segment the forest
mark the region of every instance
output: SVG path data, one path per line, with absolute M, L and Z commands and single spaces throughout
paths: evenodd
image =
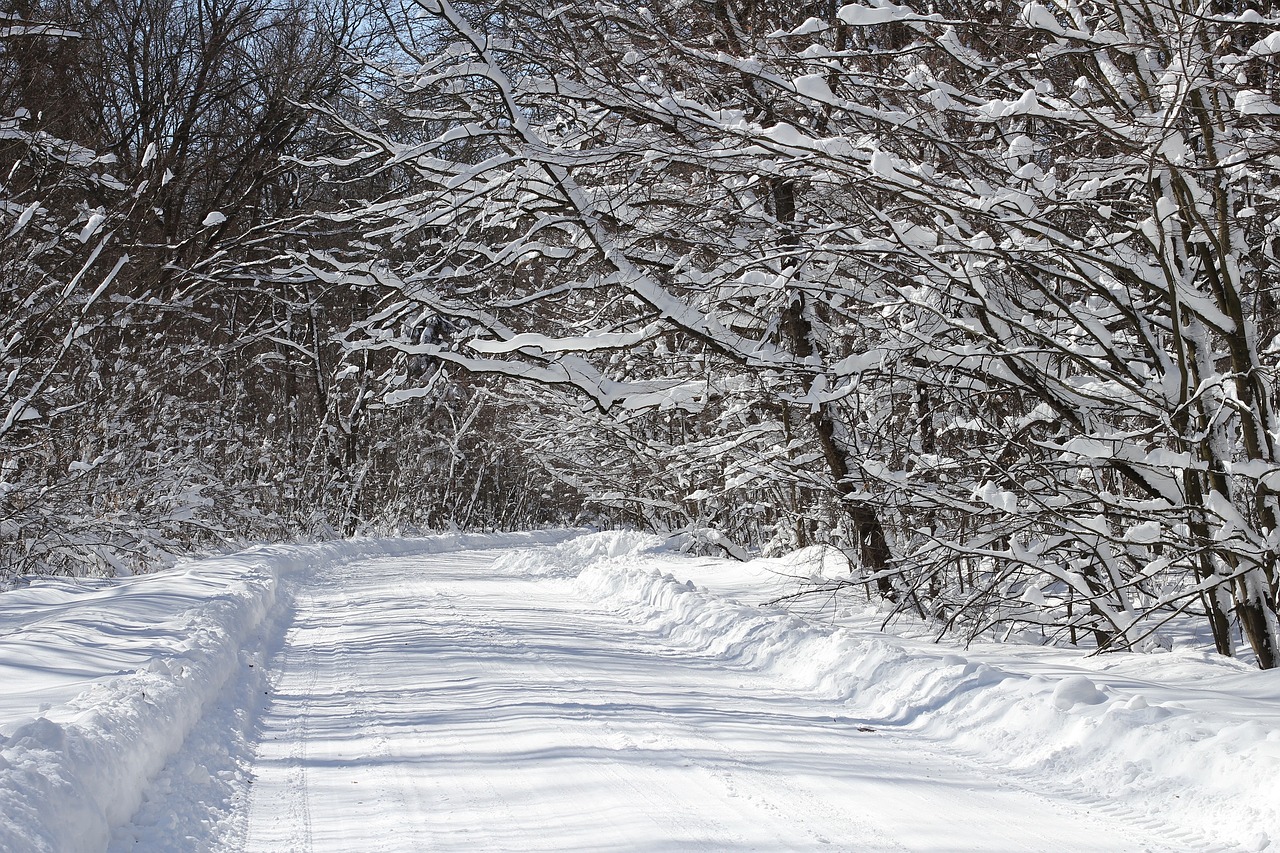
M 175 555 L 254 541 L 437 529 L 517 529 L 548 525 L 630 526 L 683 536 L 689 547 L 738 559 L 820 545 L 843 555 L 847 574 L 798 580 L 795 594 L 854 597 L 963 638 L 1012 638 L 1098 650 L 1159 648 L 1173 625 L 1267 670 L 1280 664 L 1280 425 L 1279 421 L 1280 8 L 1270 0 L 821 0 L 656 0 L 648 5 L 597 0 L 10 0 L 0 12 L 0 583 L 34 573 L 109 574 L 147 571 Z

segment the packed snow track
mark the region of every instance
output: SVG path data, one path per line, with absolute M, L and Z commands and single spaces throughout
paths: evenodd
M 1144 849 L 1131 829 L 1062 802 L 1051 802 L 848 717 L 839 706 L 785 693 L 761 673 L 704 659 L 602 607 L 586 603 L 569 580 L 495 570 L 499 551 L 468 551 L 350 563 L 319 570 L 297 594 L 295 620 L 275 664 L 270 703 L 263 714 L 244 837 L 244 851 L 603 850 L 970 850 L 999 851 Z

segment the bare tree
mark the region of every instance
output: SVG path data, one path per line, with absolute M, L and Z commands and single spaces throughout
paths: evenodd
M 697 457 L 718 453 L 723 472 L 770 454 L 732 437 L 765 422 L 786 449 L 752 472 L 840 507 L 833 516 L 779 501 L 774 516 L 817 520 L 816 537 L 843 541 L 881 597 L 972 634 L 1029 627 L 1103 648 L 1138 646 L 1178 613 L 1206 618 L 1225 654 L 1239 629 L 1262 667 L 1276 665 L 1273 333 L 1269 223 L 1273 52 L 1262 12 L 1158 0 L 1003 7 L 977 14 L 966 4 L 785 6 L 773 3 L 694 4 L 675 13 L 607 4 L 452 4 L 427 0 L 409 71 L 391 72 L 412 136 L 332 116 L 354 148 L 348 159 L 408 173 L 405 191 L 356 212 L 392 245 L 415 247 L 413 259 L 387 264 L 298 255 L 300 267 L 338 281 L 401 293 L 403 309 L 466 320 L 465 333 L 424 345 L 379 331 L 375 345 L 583 395 L 590 405 L 574 421 L 576 454 L 622 454 L 611 468 L 633 479 L 608 499 L 648 521 L 708 518 L 687 496 L 717 493 Z M 750 396 L 737 421 L 718 418 L 727 387 Z M 689 437 L 655 444 L 655 425 L 692 425 Z M 552 465 L 585 484 L 582 459 Z M 661 446 L 677 463 L 647 464 Z

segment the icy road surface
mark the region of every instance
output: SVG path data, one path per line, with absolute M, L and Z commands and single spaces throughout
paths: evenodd
M 493 569 L 499 551 L 465 551 L 322 566 L 297 593 L 294 623 L 274 664 L 270 701 L 263 714 L 243 841 L 247 851 L 707 850 L 1120 851 L 1176 849 L 1178 845 L 1088 807 L 1023 791 L 998 774 L 856 718 L 842 705 L 788 692 L 766 673 L 713 660 L 584 597 L 569 580 Z

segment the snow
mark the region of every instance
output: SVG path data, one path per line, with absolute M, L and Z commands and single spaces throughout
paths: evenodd
M 1021 17 L 1028 26 L 1046 30 L 1057 35 L 1064 35 L 1065 31 L 1055 15 L 1043 5 L 1034 2 L 1026 5 L 1023 10 Z
M 320 563 L 488 544 L 485 536 L 451 537 L 258 548 L 232 556 L 190 563 L 154 575 L 112 580 L 43 579 L 0 595 L 0 744 L 0 850 L 69 852 L 105 849 L 111 828 L 125 823 L 140 806 L 147 781 L 161 769 L 242 663 L 241 650 L 283 605 L 276 595 L 284 578 Z
M 89 217 L 80 233 L 77 236 L 77 240 L 82 243 L 86 243 L 95 234 L 96 234 L 105 220 L 105 216 L 102 213 L 96 212 L 89 216 Z
M 1028 88 L 1017 100 L 994 99 L 978 108 L 978 112 L 992 119 L 999 119 L 1013 116 L 1033 113 L 1039 108 L 1039 104 L 1036 91 Z
M 894 726 L 948 752 L 966 756 L 1014 782 L 1035 787 L 1042 794 L 1084 802 L 1169 834 L 1157 849 L 1266 850 L 1280 834 L 1280 702 L 1280 672 L 1257 672 L 1240 663 L 1191 647 L 1164 654 L 1114 654 L 1091 658 L 1063 649 L 976 644 L 966 650 L 930 642 L 931 634 L 893 636 L 880 631 L 878 613 L 827 609 L 803 617 L 759 609 L 754 603 L 794 591 L 793 579 L 805 570 L 772 560 L 741 565 L 705 560 L 684 563 L 677 577 L 667 561 L 619 572 L 594 568 L 581 578 L 629 612 L 702 654 L 763 668 L 803 691 L 844 701 L 846 709 L 878 727 Z
M 834 101 L 835 97 L 830 88 L 825 76 L 820 74 L 809 74 L 795 78 L 793 82 L 797 92 L 806 97 L 820 102 L 827 103 Z
M 1248 53 L 1257 56 L 1271 55 L 1280 52 L 1280 31 L 1276 32 L 1272 32 L 1262 39 L 1253 44 L 1249 49 Z
M 845 24 L 853 26 L 871 26 L 895 21 L 907 18 L 915 14 L 910 9 L 890 3 L 885 0 L 872 0 L 871 5 L 852 4 L 841 7 L 837 13 L 838 18 Z
M 0 847 L 17 851 L 174 850 L 673 849 L 1046 850 L 1263 850 L 1280 834 L 1280 679 L 1185 643 L 1164 654 L 1082 657 L 1079 651 L 1023 645 L 933 643 L 924 625 L 881 631 L 882 613 L 849 599 L 801 598 L 790 611 L 761 604 L 795 590 L 796 579 L 839 579 L 844 565 L 828 548 L 746 563 L 673 554 L 658 536 L 554 532 L 277 546 L 188 563 L 153 575 L 110 580 L 39 579 L 0 596 Z
M 22 210 L 17 219 L 6 235 L 6 238 L 12 237 L 20 231 L 25 225 L 29 223 L 32 217 L 41 208 L 41 203 L 37 201 L 30 204 Z
M 878 149 L 872 152 L 867 166 L 873 174 L 891 181 L 911 186 L 918 185 L 919 181 L 903 172 L 899 167 L 903 162 L 891 154 Z
M 636 332 L 622 333 L 594 332 L 586 335 L 555 338 L 535 333 L 522 333 L 505 340 L 478 337 L 468 340 L 468 346 L 479 352 L 489 354 L 501 354 L 527 348 L 543 353 L 585 351 L 593 351 L 598 349 L 630 347 L 642 343 L 654 331 L 647 329 Z
M 800 25 L 790 31 L 790 35 L 796 36 L 809 35 L 826 31 L 830 26 L 824 21 L 815 17 L 809 17 Z
M 1242 115 L 1280 115 L 1280 107 L 1264 94 L 1253 90 L 1243 89 L 1236 93 L 1234 101 L 1234 109 Z

